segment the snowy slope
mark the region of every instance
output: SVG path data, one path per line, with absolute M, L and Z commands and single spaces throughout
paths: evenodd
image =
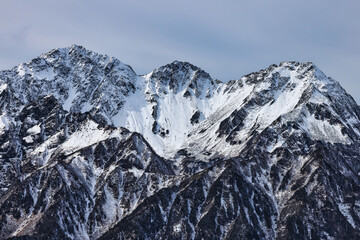
M 228 157 L 235 156 L 247 143 L 251 135 L 260 133 L 278 119 L 284 118 L 289 120 L 301 122 L 302 129 L 314 139 L 334 143 L 350 143 L 350 138 L 342 133 L 341 129 L 348 127 L 359 133 L 358 125 L 350 123 L 348 119 L 359 121 L 356 102 L 351 97 L 344 98 L 347 94 L 336 81 L 325 76 L 317 67 L 310 63 L 284 62 L 278 66 L 274 66 L 261 72 L 248 75 L 240 79 L 243 84 L 234 94 L 229 96 L 229 100 L 225 101 L 226 111 L 224 115 L 221 111 L 216 111 L 204 121 L 190 134 L 191 136 L 183 147 L 194 149 L 196 154 L 210 152 L 214 154 Z M 325 104 L 331 113 L 337 118 L 338 122 L 332 122 L 316 119 L 309 111 L 308 107 L 312 104 L 316 105 Z M 231 135 L 226 138 L 220 137 L 225 133 Z M 253 78 L 261 74 L 261 79 Z M 347 106 L 343 110 L 339 105 Z M 201 143 L 207 142 L 206 147 Z M 214 102 L 221 102 L 217 98 Z M 227 95 L 225 91 L 221 95 Z

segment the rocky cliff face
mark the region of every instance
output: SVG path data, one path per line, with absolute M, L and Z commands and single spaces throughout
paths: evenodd
M 226 83 L 211 78 L 208 73 L 188 63 L 176 61 L 142 76 L 136 75 L 132 68 L 116 59 L 95 53 L 75 45 L 68 48 L 58 49 L 42 55 L 28 63 L 0 73 L 0 239 L 270 239 L 360 239 L 360 109 L 356 103 L 335 80 L 329 78 L 311 63 L 284 62 Z

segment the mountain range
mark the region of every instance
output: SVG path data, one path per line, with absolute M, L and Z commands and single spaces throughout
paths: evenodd
M 55 49 L 9 70 L 0 71 L 0 239 L 360 239 L 360 108 L 351 96 L 333 79 L 327 76 L 313 64 L 287 61 L 227 82 L 214 79 L 205 71 L 187 62 L 175 61 L 144 75 L 137 75 L 132 68 L 115 58 L 90 51 L 80 46 Z

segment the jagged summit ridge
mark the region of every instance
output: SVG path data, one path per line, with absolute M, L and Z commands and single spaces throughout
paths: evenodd
M 75 45 L 68 48 L 57 49 L 41 55 L 30 62 L 0 73 L 0 239 L 24 237 L 59 239 L 324 239 L 360 239 L 360 176 L 360 109 L 356 103 L 335 80 L 328 77 L 312 63 L 284 62 L 228 82 L 213 79 L 204 71 L 189 63 L 176 61 L 156 69 L 148 74 L 139 76 L 127 65 L 114 58 L 92 52 Z
M 189 137 L 199 124 L 208 125 L 215 129 L 208 136 L 215 146 L 219 139 L 214 132 L 219 132 L 218 127 L 230 113 L 243 106 L 250 105 L 263 107 L 263 112 L 255 117 L 262 130 L 278 117 L 291 111 L 305 102 L 312 101 L 328 102 L 333 98 L 343 98 L 333 100 L 342 101 L 342 105 L 352 107 L 353 102 L 343 97 L 346 93 L 337 82 L 327 77 L 312 63 L 303 63 L 287 61 L 260 71 L 246 75 L 242 78 L 225 83 L 212 79 L 210 75 L 201 69 L 187 62 L 175 61 L 159 68 L 144 76 L 137 76 L 131 67 L 114 58 L 92 52 L 80 46 L 74 45 L 67 48 L 55 49 L 34 59 L 28 64 L 22 64 L 10 71 L 2 72 L 2 79 L 12 79 L 6 84 L 12 89 L 20 89 L 18 96 L 14 96 L 16 106 L 22 106 L 42 95 L 52 94 L 59 100 L 65 110 L 75 112 L 85 112 L 89 111 L 93 114 L 102 114 L 108 122 L 117 126 L 123 126 L 140 133 L 146 138 L 159 154 L 169 156 L 174 154 L 185 143 L 189 143 Z M 249 116 L 251 125 L 254 117 Z M 239 138 L 238 142 L 245 142 Z
M 258 114 L 247 114 L 243 122 L 249 121 L 248 125 L 244 124 L 244 129 L 251 129 L 255 118 L 258 125 L 257 131 L 264 129 L 280 116 L 288 114 L 307 102 L 333 104 L 339 102 L 346 107 L 342 114 L 346 114 L 349 119 L 356 119 L 351 109 L 355 103 L 335 80 L 327 77 L 312 63 L 302 63 L 291 61 L 286 61 L 263 70 L 243 76 L 242 78 L 225 83 L 212 79 L 210 75 L 201 69 L 187 62 L 175 61 L 142 76 L 137 76 L 131 67 L 112 57 L 95 53 L 77 45 L 66 48 L 59 48 L 46 53 L 26 64 L 21 64 L 10 71 L 2 71 L 0 75 L 6 84 L 4 89 L 9 88 L 13 102 L 12 112 L 43 95 L 55 95 L 65 110 L 73 112 L 90 112 L 94 114 L 100 114 L 111 124 L 125 127 L 132 131 L 140 132 L 160 155 L 167 156 L 173 155 L 184 145 L 193 144 L 190 137 L 203 126 L 212 130 L 202 134 L 212 143 L 208 146 L 215 149 L 218 144 L 222 150 L 213 154 L 224 154 L 227 150 L 219 141 L 223 131 L 218 128 L 230 114 L 249 107 L 261 110 Z M 248 133 L 242 132 L 243 137 L 231 142 L 244 142 Z M 231 138 L 237 138 L 234 131 Z

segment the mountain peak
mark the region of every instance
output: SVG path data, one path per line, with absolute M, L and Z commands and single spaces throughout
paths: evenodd
M 81 49 L 79 50 L 85 49 L 86 51 L 85 47 L 84 47 L 81 45 L 73 44 L 68 48 L 73 49 Z
M 42 54 L 37 58 L 33 59 L 30 63 L 38 64 L 40 59 L 44 59 L 51 63 L 58 62 L 62 62 L 66 64 L 66 60 L 72 62 L 72 64 L 76 64 L 78 62 L 82 62 L 83 64 L 100 65 L 112 64 L 119 65 L 123 65 L 123 67 L 127 67 L 133 71 L 130 66 L 123 63 L 115 57 L 111 57 L 105 54 L 101 54 L 87 49 L 80 45 L 73 44 L 72 46 L 61 48 L 57 48 L 50 51 Z
M 178 67 L 182 68 L 180 67 L 189 68 L 195 70 L 201 69 L 200 68 L 186 61 L 184 61 L 174 60 L 174 61 L 159 68 L 167 68 L 165 67 L 174 68 Z
M 211 77 L 209 74 L 200 68 L 188 62 L 179 61 L 175 61 L 171 63 L 158 68 L 153 71 L 149 74 L 150 80 L 153 84 L 158 85 L 165 87 L 170 87 L 168 88 L 176 93 L 183 91 L 189 92 L 185 94 L 190 94 L 191 91 L 185 90 L 189 88 L 195 91 L 197 96 L 201 95 L 202 89 L 203 87 L 208 88 L 207 85 L 213 85 L 217 84 Z
M 0 71 L 0 78 L 7 79 L 7 83 L 11 89 L 16 89 L 14 98 L 17 111 L 22 109 L 18 106 L 23 106 L 32 101 L 42 96 L 51 94 L 55 96 L 67 111 L 83 112 L 87 111 L 103 113 L 108 116 L 112 114 L 116 114 L 118 109 L 122 102 L 122 98 L 135 90 L 135 84 L 137 76 L 131 67 L 121 62 L 115 58 L 88 50 L 81 46 L 73 45 L 69 47 L 54 49 L 33 59 L 28 63 L 21 64 L 10 71 Z
M 85 47 L 79 45 L 73 44 L 71 46 L 53 49 L 47 52 L 40 55 L 39 57 L 42 58 L 48 58 L 61 57 L 65 58 L 65 56 L 70 55 L 75 55 L 79 54 L 86 55 L 95 52 L 86 49 Z
M 185 61 L 180 61 L 176 60 L 171 63 L 167 64 L 156 69 L 155 72 L 164 72 L 174 74 L 185 73 L 183 74 L 190 73 L 195 73 L 200 74 L 204 77 L 210 79 L 211 79 L 211 76 L 206 72 L 199 67 L 196 66 L 190 63 Z
M 323 79 L 323 78 L 327 78 L 325 74 L 312 62 L 307 62 L 287 61 L 282 61 L 278 66 L 278 68 L 285 68 L 291 71 L 295 71 L 299 73 L 299 74 L 303 74 L 310 73 L 315 74 L 318 79 L 320 78 Z

